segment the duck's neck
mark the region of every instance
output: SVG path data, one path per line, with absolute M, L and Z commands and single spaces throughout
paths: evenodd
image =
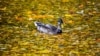
M 61 29 L 61 23 L 58 22 L 58 24 L 57 29 Z
M 62 33 L 61 24 L 62 23 L 58 23 L 58 24 L 57 28 L 56 33 Z

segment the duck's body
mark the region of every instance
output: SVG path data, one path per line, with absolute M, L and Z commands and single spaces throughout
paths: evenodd
M 58 34 L 62 33 L 61 24 L 62 24 L 62 20 L 60 20 L 62 19 L 58 20 L 58 26 L 57 27 L 49 24 L 44 24 L 40 22 L 35 21 L 37 22 L 34 22 L 34 23 L 37 28 L 38 31 L 49 34 Z

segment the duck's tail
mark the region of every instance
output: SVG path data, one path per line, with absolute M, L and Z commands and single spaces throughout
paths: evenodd
M 34 24 L 35 26 L 39 26 L 44 25 L 43 23 L 35 21 Z
M 34 25 L 37 26 L 37 21 L 36 22 L 35 20 Z

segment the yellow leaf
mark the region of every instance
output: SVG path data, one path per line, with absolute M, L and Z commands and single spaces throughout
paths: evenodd
M 78 51 L 70 51 L 69 55 L 75 54 L 73 55 L 77 56 L 81 56 L 80 55 Z
M 54 18 L 54 16 L 52 15 L 47 15 L 48 18 Z
M 28 53 L 24 56 L 32 56 L 31 53 Z
M 49 53 L 51 51 L 47 50 L 41 50 L 43 51 L 38 51 L 38 53 Z
M 64 28 L 64 25 L 61 25 L 62 28 Z
M 74 22 L 75 21 L 69 20 L 68 23 L 73 24 Z
M 62 2 L 69 2 L 71 0 L 62 0 Z
M 29 43 L 30 42 L 26 42 L 20 41 L 19 44 L 22 45 L 28 45 Z
M 65 14 L 65 17 L 74 17 L 70 14 Z
M 32 14 L 32 11 L 27 11 L 28 16 L 29 15 Z
M 6 10 L 7 8 L 5 6 L 4 8 L 0 8 L 0 10 Z

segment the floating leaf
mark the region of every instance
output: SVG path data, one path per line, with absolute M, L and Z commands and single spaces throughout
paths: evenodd
M 62 0 L 62 2 L 69 2 L 71 0 Z
M 37 51 L 37 53 L 49 53 L 51 51 L 47 50 L 40 50 L 42 51 Z

